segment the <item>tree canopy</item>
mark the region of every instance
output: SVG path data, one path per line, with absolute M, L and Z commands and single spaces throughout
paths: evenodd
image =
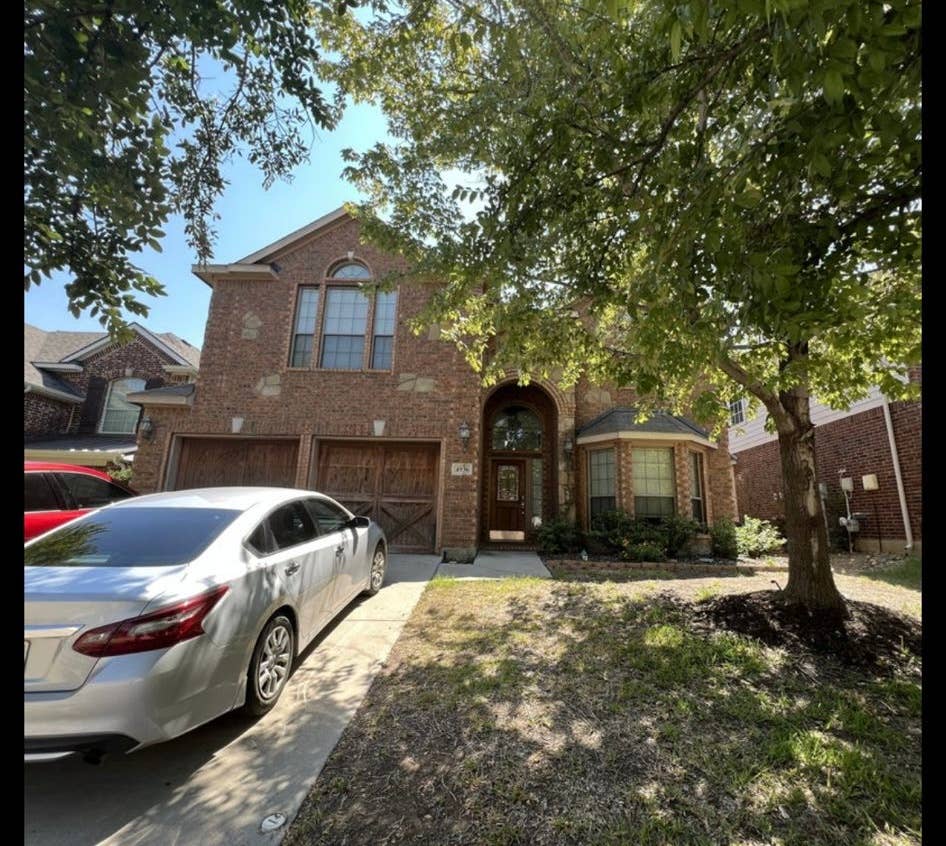
M 920 4 L 915 0 L 717 0 L 608 2 L 556 0 L 422 0 L 378 9 L 370 20 L 337 19 L 328 43 L 342 55 L 333 75 L 352 96 L 382 104 L 397 142 L 351 153 L 349 174 L 372 198 L 362 209 L 369 237 L 412 258 L 418 275 L 435 274 L 449 281 L 425 318 L 438 317 L 487 378 L 512 365 L 527 375 L 547 375 L 555 367 L 621 381 L 661 405 L 692 404 L 695 380 L 700 379 L 695 411 L 722 421 L 726 399 L 747 393 L 779 416 L 778 391 L 800 387 L 843 406 L 877 383 L 891 395 L 903 394 L 905 368 L 919 358 L 920 180 Z
M 60 270 L 68 273 L 67 295 L 74 315 L 87 308 L 112 330 L 123 328 L 122 310 L 147 315 L 147 305 L 137 296 L 163 293 L 161 284 L 134 265 L 134 256 L 148 246 L 159 251 L 163 225 L 173 213 L 184 215 L 186 236 L 199 261 L 206 261 L 212 253 L 214 203 L 226 184 L 221 168 L 233 155 L 244 155 L 261 170 L 266 184 L 287 175 L 308 155 L 307 127 L 332 127 L 338 114 L 317 86 L 318 47 L 313 28 L 315 13 L 308 0 L 152 0 L 111 0 L 70 3 L 59 0 L 28 0 L 24 10 L 25 93 L 25 288 Z

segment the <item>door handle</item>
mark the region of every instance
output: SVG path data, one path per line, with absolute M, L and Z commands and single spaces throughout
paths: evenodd
M 294 560 L 290 560 L 287 564 L 285 571 L 286 575 L 292 575 L 296 573 L 300 568 L 300 564 Z

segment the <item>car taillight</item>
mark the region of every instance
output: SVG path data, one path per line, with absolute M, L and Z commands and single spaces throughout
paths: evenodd
M 94 657 L 103 657 L 161 649 L 203 634 L 202 622 L 209 612 L 229 589 L 224 585 L 206 593 L 144 615 L 89 630 L 78 638 L 72 648 L 79 653 Z

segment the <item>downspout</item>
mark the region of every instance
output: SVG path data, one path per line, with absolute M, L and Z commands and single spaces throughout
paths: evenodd
M 905 551 L 910 552 L 913 547 L 913 538 L 906 498 L 899 459 L 888 401 L 885 395 L 883 399 L 883 409 L 889 445 L 897 487 L 906 540 Z

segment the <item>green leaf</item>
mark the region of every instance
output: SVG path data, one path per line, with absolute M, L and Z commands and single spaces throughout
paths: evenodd
M 825 72 L 823 83 L 824 96 L 827 102 L 832 105 L 839 103 L 842 99 L 844 94 L 844 86 L 842 76 L 837 70 L 832 69 Z
M 671 52 L 673 60 L 677 61 L 681 54 L 681 49 L 682 27 L 678 18 L 674 22 L 671 28 L 670 36 Z

